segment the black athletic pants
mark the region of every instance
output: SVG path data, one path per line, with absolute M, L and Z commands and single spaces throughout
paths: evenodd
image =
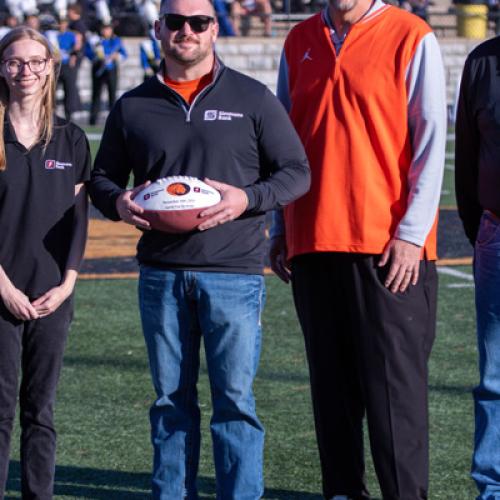
M 92 98 L 89 123 L 91 125 L 96 125 L 97 120 L 101 105 L 101 95 L 103 86 L 107 87 L 109 103 L 109 109 L 111 109 L 115 103 L 118 77 L 118 69 L 116 65 L 111 69 L 104 69 L 99 65 L 94 65 L 92 68 Z
M 427 498 L 428 482 L 428 412 L 427 395 L 428 373 L 427 364 L 435 334 L 437 275 L 434 262 L 421 261 L 419 282 L 404 293 L 393 294 L 383 286 L 389 266 L 377 267 L 380 256 L 338 253 L 318 253 L 299 256 L 292 260 L 293 291 L 296 308 L 304 335 L 309 367 L 316 430 L 321 463 L 324 495 L 328 499 L 335 495 L 346 495 L 355 500 L 369 498 L 364 479 L 364 462 L 362 421 L 366 412 L 372 455 L 384 500 L 418 500 Z
M 53 419 L 56 390 L 62 364 L 63 354 L 67 334 L 72 317 L 72 300 L 68 299 L 51 315 L 39 320 L 21 322 L 12 317 L 0 300 L 0 498 L 4 497 L 5 488 L 8 471 L 11 434 L 15 416 L 16 402 L 19 393 L 21 436 L 21 479 L 23 500 L 49 500 L 53 498 L 53 489 L 55 466 L 56 438 Z M 22 375 L 20 388 L 18 393 L 18 376 L 20 368 Z
M 64 106 L 65 116 L 67 120 L 70 120 L 72 114 L 80 109 L 81 105 L 77 84 L 78 66 L 71 66 L 68 64 L 62 64 L 61 67 L 58 82 L 62 83 L 64 94 Z

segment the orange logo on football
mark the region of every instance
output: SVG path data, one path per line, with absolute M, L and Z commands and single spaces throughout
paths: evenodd
M 182 196 L 187 194 L 190 190 L 190 186 L 184 183 L 176 182 L 167 186 L 166 191 L 170 194 L 176 196 Z

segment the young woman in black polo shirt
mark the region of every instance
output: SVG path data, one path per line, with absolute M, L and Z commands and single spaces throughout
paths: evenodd
M 60 371 L 65 341 L 72 316 L 72 295 L 85 244 L 88 219 L 86 194 L 84 184 L 89 175 L 90 157 L 87 140 L 79 128 L 54 116 L 56 62 L 46 39 L 31 28 L 21 27 L 13 30 L 0 41 L 0 499 L 4 496 L 8 468 L 10 439 L 14 419 L 17 395 L 20 401 L 22 498 L 43 500 L 52 498 L 55 463 L 55 434 L 53 419 L 55 393 Z M 20 367 L 22 376 L 18 393 L 18 374 Z

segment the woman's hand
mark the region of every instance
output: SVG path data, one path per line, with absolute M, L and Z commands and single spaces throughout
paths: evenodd
M 63 284 L 50 289 L 31 303 L 40 319 L 51 314 L 58 309 L 61 304 L 71 295 L 73 288 L 74 287 Z
M 5 272 L 0 264 L 0 298 L 9 312 L 16 318 L 23 321 L 38 319 L 38 314 L 36 310 L 30 302 L 28 297 L 20 290 L 16 288 Z
M 33 320 L 38 318 L 39 314 L 34 306 L 30 302 L 28 297 L 23 292 L 16 288 L 11 284 L 10 284 L 0 290 L 0 295 L 5 306 L 12 315 L 16 318 L 23 321 Z

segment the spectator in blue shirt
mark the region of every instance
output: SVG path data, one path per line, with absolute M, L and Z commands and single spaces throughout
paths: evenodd
M 103 24 L 100 30 L 100 36 L 91 37 L 87 42 L 85 48 L 85 55 L 89 58 L 92 63 L 92 98 L 89 125 L 95 125 L 96 124 L 101 104 L 100 99 L 103 86 L 106 85 L 108 93 L 109 105 L 110 110 L 115 103 L 118 78 L 118 71 L 119 61 L 127 58 L 127 53 L 120 38 L 114 34 L 112 25 L 108 24 Z
M 79 34 L 69 30 L 69 21 L 66 19 L 61 19 L 59 25 L 59 31 L 55 32 L 47 32 L 46 35 L 56 51 L 59 53 L 61 64 L 58 83 L 62 84 L 64 95 L 64 106 L 65 116 L 67 120 L 71 120 L 72 114 L 80 109 L 81 105 L 79 93 L 77 85 L 77 76 L 78 70 L 77 57 L 81 47 L 82 40 Z
M 158 72 L 161 60 L 161 52 L 158 40 L 156 40 L 153 29 L 148 34 L 148 38 L 142 41 L 140 47 L 140 59 L 144 74 L 144 81 Z
M 219 36 L 235 36 L 235 31 L 230 18 L 227 8 L 225 0 L 214 0 L 213 3 L 217 16 L 219 27 Z

